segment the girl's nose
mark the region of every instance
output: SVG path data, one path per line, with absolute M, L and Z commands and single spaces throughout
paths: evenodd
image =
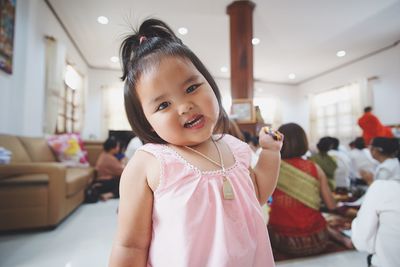
M 193 109 L 193 103 L 191 102 L 186 102 L 181 104 L 180 103 L 179 110 L 179 115 L 187 114 L 189 112 Z

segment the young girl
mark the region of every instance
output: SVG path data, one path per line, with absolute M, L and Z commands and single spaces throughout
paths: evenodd
M 226 131 L 227 118 L 221 104 L 221 97 L 215 82 L 200 60 L 178 39 L 167 25 L 160 20 L 150 19 L 143 22 L 137 33 L 125 38 L 121 48 L 125 86 L 125 106 L 128 118 L 135 134 L 147 144 L 140 148 L 129 162 L 122 175 L 120 189 L 120 201 L 118 217 L 118 228 L 110 259 L 110 266 L 156 266 L 225 267 L 274 266 L 269 240 L 260 207 L 268 198 L 275 188 L 279 170 L 282 136 L 276 132 L 260 132 L 260 143 L 263 149 L 255 169 L 250 169 L 250 149 L 248 145 L 229 135 L 214 134 Z

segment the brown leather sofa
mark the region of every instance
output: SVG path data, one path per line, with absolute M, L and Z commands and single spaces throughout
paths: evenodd
M 0 165 L 0 231 L 39 228 L 48 228 L 55 227 L 84 201 L 84 191 L 87 185 L 94 179 L 95 173 L 93 167 L 76 168 L 72 167 L 66 167 L 57 161 L 46 141 L 45 138 L 22 137 L 11 135 L 0 134 L 0 146 L 12 151 L 12 156 L 10 164 L 4 165 Z M 89 152 L 89 157 L 93 165 L 98 155 L 101 150 L 101 143 L 92 142 Z

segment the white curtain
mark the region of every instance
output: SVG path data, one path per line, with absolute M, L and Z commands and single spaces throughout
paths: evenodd
M 122 84 L 120 88 L 119 86 L 113 87 L 102 87 L 102 108 L 103 114 L 102 136 L 108 136 L 108 130 L 131 130 L 131 128 L 126 115 L 124 103 L 123 87 Z
M 317 128 L 317 115 L 318 109 L 317 105 L 316 100 L 315 101 L 316 95 L 315 94 L 311 94 L 307 96 L 310 104 L 309 106 L 310 122 L 309 132 L 310 138 L 310 144 L 314 144 L 316 143 L 318 139 Z
M 45 102 L 44 115 L 43 132 L 46 134 L 54 134 L 56 130 L 58 110 L 58 107 L 60 99 L 60 93 L 64 88 L 64 79 L 66 60 L 66 51 L 65 46 L 56 41 L 55 39 L 50 37 L 45 37 L 46 47 L 46 69 L 45 73 L 46 77 L 45 87 Z
M 316 143 L 318 139 L 324 136 L 334 136 L 340 139 L 343 144 L 346 144 L 361 134 L 357 123 L 358 119 L 362 114 L 363 106 L 368 98 L 366 94 L 366 90 L 362 88 L 359 82 L 357 82 L 346 85 L 319 93 L 309 95 L 310 103 L 310 144 Z

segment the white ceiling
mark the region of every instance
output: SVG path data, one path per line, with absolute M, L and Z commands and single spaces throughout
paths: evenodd
M 254 36 L 260 39 L 261 43 L 254 47 L 254 76 L 256 80 L 267 82 L 288 83 L 297 84 L 386 47 L 390 46 L 400 39 L 400 0 L 252 0 L 256 5 L 253 15 Z M 154 17 L 162 19 L 176 31 L 180 27 L 188 27 L 189 33 L 181 38 L 199 57 L 215 77 L 229 77 L 229 73 L 222 73 L 219 69 L 223 66 L 230 67 L 229 52 L 229 19 L 225 8 L 233 1 L 229 0 L 69 0 L 47 0 L 53 8 L 82 53 L 90 67 L 105 69 L 119 69 L 119 63 L 112 63 L 109 57 L 118 56 L 119 46 L 124 36 L 129 33 L 132 26 L 136 28 L 145 18 Z M 96 23 L 99 15 L 107 16 L 110 22 L 107 26 Z M 338 50 L 345 50 L 347 54 L 344 58 L 335 57 Z M 297 77 L 293 80 L 288 79 L 288 73 L 295 73 Z

